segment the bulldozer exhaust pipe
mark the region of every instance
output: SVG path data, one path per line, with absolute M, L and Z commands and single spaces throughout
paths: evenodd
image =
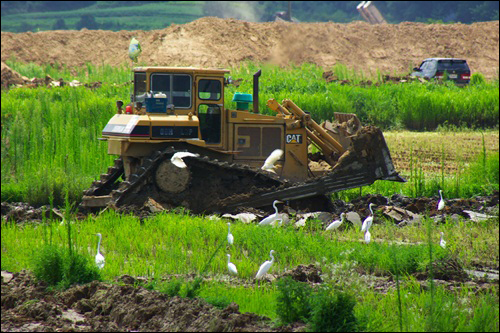
M 261 74 L 261 70 L 258 70 L 253 76 L 253 112 L 255 113 L 259 113 L 259 78 Z

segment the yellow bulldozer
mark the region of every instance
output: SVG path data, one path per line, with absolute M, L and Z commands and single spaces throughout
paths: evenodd
M 165 206 L 183 206 L 194 212 L 236 211 L 242 207 L 269 207 L 274 200 L 285 201 L 291 206 L 327 205 L 326 195 L 333 192 L 372 184 L 376 180 L 406 181 L 395 171 L 382 131 L 373 126 L 362 126 L 355 114 L 335 113 L 334 123 L 317 124 L 310 115 L 290 100 L 285 100 L 280 103 L 272 99 L 266 103 L 275 115 L 266 115 L 259 112 L 259 83 L 260 69 L 253 77 L 253 94 L 235 93 L 232 101 L 236 103 L 236 109 L 228 108 L 224 96 L 224 88 L 232 82 L 228 70 L 168 67 L 137 67 L 133 69 L 134 81 L 131 103 L 124 107 L 123 101 L 117 101 L 117 112 L 103 129 L 101 140 L 108 141 L 108 154 L 117 155 L 113 165 L 84 192 L 82 206 L 88 208 L 129 205 L 141 205 L 150 198 Z M 279 159 L 272 170 L 261 166 L 275 149 L 280 149 Z M 183 161 L 187 167 L 178 167 L 171 159 L 177 152 L 191 152 Z

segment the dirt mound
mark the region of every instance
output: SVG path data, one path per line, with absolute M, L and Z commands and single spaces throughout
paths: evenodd
M 321 269 L 313 264 L 307 265 L 299 265 L 293 269 L 286 272 L 282 274 L 282 277 L 289 276 L 293 279 L 300 282 L 320 283 L 324 282 L 321 277 L 322 272 Z
M 404 73 L 427 57 L 455 57 L 466 58 L 473 72 L 480 72 L 490 79 L 498 76 L 499 60 L 499 21 L 475 23 L 470 25 L 460 24 L 433 24 L 411 23 L 371 25 L 360 21 L 347 24 L 329 23 L 290 23 L 286 22 L 252 23 L 231 19 L 206 17 L 184 25 L 173 25 L 163 30 L 143 31 L 120 31 L 116 32 L 97 30 L 28 32 L 18 33 L 1 32 L 1 61 L 14 57 L 19 61 L 25 62 L 65 64 L 69 66 L 80 66 L 86 63 L 119 65 L 125 62 L 130 63 L 127 51 L 130 40 L 134 35 L 140 41 L 143 52 L 139 59 L 143 63 L 150 65 L 221 67 L 237 65 L 244 61 L 271 62 L 283 65 L 293 62 L 297 64 L 308 62 L 327 67 L 340 63 L 352 69 L 362 70 L 365 75 L 376 74 L 377 68 L 384 73 Z
M 2 88 L 6 88 L 12 85 L 24 84 L 26 78 L 22 76 L 17 72 L 13 70 L 2 61 L 1 64 L 1 84 Z
M 12 278 L 6 282 L 2 277 L 2 308 L 1 331 L 167 331 L 246 331 L 250 332 L 265 331 L 291 331 L 300 330 L 301 326 L 288 326 L 275 328 L 269 318 L 249 313 L 240 313 L 237 304 L 232 303 L 224 309 L 219 309 L 199 299 L 169 297 L 161 293 L 130 285 L 114 285 L 94 281 L 85 285 L 72 287 L 64 292 L 45 291 L 45 285 L 35 281 L 31 275 L 24 271 L 12 274 L 4 272 Z

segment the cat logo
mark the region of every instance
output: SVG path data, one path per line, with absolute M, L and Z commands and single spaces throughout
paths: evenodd
M 286 143 L 289 144 L 302 144 L 302 134 L 287 134 L 286 137 Z

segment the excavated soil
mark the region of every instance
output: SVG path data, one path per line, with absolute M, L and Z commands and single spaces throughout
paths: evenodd
M 95 281 L 85 285 L 72 287 L 63 292 L 46 291 L 46 284 L 36 281 L 28 272 L 12 273 L 2 272 L 1 299 L 2 311 L 1 331 L 25 331 L 94 331 L 98 332 L 119 331 L 185 331 L 216 331 L 245 332 L 286 331 L 290 332 L 303 330 L 303 325 L 290 325 L 277 328 L 269 318 L 249 313 L 240 313 L 238 304 L 232 303 L 224 309 L 217 308 L 200 299 L 169 297 L 164 294 L 128 284 L 108 284 Z
M 127 51 L 130 40 L 134 35 L 140 41 L 143 51 L 139 59 L 141 63 L 150 65 L 224 67 L 236 66 L 245 61 L 269 62 L 281 65 L 312 63 L 328 68 L 336 64 L 343 64 L 350 68 L 375 75 L 377 69 L 386 74 L 405 73 L 427 57 L 457 57 L 467 59 L 472 72 L 481 72 L 489 79 L 498 77 L 499 59 L 499 21 L 483 22 L 471 24 L 429 24 L 405 22 L 398 24 L 388 24 L 372 25 L 359 21 L 347 24 L 331 23 L 289 23 L 285 22 L 253 23 L 231 19 L 206 17 L 184 25 L 173 25 L 162 30 L 144 31 L 120 31 L 116 32 L 99 30 L 61 31 L 51 31 L 19 33 L 1 32 L 1 62 L 14 57 L 17 61 L 41 64 L 56 63 L 70 66 L 81 66 L 88 62 L 98 65 L 109 64 L 114 66 L 130 62 Z

